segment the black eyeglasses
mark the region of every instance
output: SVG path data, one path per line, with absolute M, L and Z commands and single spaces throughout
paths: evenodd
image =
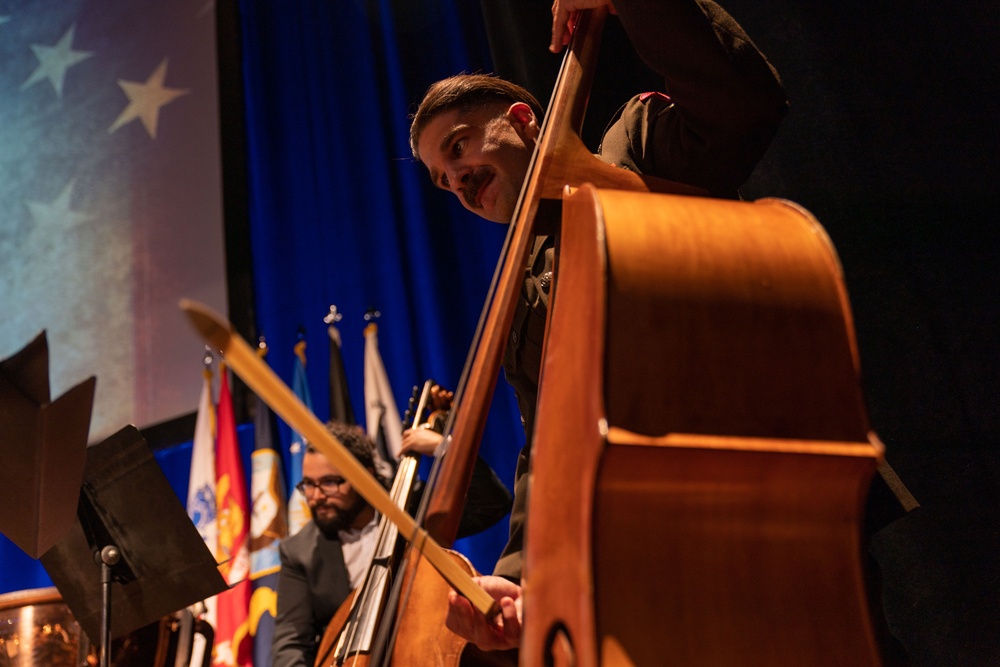
M 303 495 L 307 495 L 313 490 L 318 488 L 323 494 L 328 496 L 336 493 L 340 493 L 340 489 L 348 480 L 339 476 L 324 477 L 317 481 L 308 478 L 304 478 L 295 486 Z

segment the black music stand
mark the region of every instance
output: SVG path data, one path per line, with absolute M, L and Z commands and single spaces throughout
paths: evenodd
M 65 537 L 41 557 L 41 561 L 77 621 L 90 638 L 101 637 L 102 664 L 107 664 L 111 640 L 158 620 L 178 610 L 226 590 L 227 586 L 211 554 L 136 427 L 129 425 L 102 442 L 87 449 L 83 485 L 79 495 L 77 520 Z
M 92 377 L 77 385 L 54 401 L 50 401 L 48 350 L 45 331 L 14 355 L 0 362 L 0 509 L 0 531 L 32 558 L 37 558 L 66 534 L 73 524 L 83 472 L 96 380 Z

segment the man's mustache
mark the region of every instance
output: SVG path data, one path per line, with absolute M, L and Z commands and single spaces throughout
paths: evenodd
M 467 204 L 472 208 L 478 208 L 478 193 L 483 184 L 490 177 L 490 171 L 488 167 L 483 167 L 468 176 L 465 187 L 463 190 L 463 196 Z

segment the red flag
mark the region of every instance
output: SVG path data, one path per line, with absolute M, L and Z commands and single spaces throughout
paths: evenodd
M 251 588 L 249 577 L 249 504 L 246 489 L 246 482 L 237 439 L 227 369 L 224 364 L 220 364 L 220 390 L 218 412 L 218 432 L 216 450 L 218 533 L 218 557 L 220 570 L 231 588 L 218 596 L 217 623 L 213 664 L 228 667 L 251 667 L 252 643 L 250 639 L 248 623 Z

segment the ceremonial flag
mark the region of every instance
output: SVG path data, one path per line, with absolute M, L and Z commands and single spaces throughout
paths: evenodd
M 302 478 L 302 464 L 304 456 L 306 443 L 305 438 L 293 430 L 291 436 L 290 452 L 291 456 L 290 461 L 291 467 L 289 476 L 292 486 L 292 491 L 289 497 L 288 506 L 288 534 L 293 535 L 312 518 L 304 495 L 293 486 Z M 294 393 L 311 412 L 312 410 L 311 399 L 305 371 L 305 340 L 299 340 L 295 347 L 295 357 L 292 388 Z
M 280 457 L 273 443 L 273 414 L 265 402 L 258 397 L 256 401 L 255 424 L 255 446 L 252 456 L 251 494 L 252 506 L 250 548 L 252 594 L 250 608 L 250 627 L 253 638 L 253 667 L 268 667 L 271 663 L 271 646 L 275 625 L 278 576 L 280 561 L 278 550 L 280 542 L 287 534 L 287 513 Z
M 378 348 L 377 325 L 371 322 L 364 330 L 365 341 L 364 362 L 364 392 L 367 434 L 376 445 L 381 456 L 394 467 L 400 456 L 402 424 L 392 391 Z
M 248 667 L 252 664 L 248 620 L 251 591 L 249 576 L 249 517 L 245 478 L 238 443 L 226 367 L 223 362 L 220 366 L 220 391 L 218 412 L 217 465 L 218 549 L 217 557 L 220 562 L 220 570 L 230 587 L 218 596 L 217 619 L 213 665 L 229 667 Z
M 212 392 L 213 374 L 210 367 L 212 357 L 207 353 L 203 376 L 204 380 L 198 407 L 192 449 L 192 455 L 186 508 L 188 514 L 204 540 L 211 553 L 218 559 L 218 536 L 216 492 L 215 439 L 216 424 Z M 211 598 L 205 601 L 204 619 L 214 627 L 216 626 L 216 598 Z M 200 644 L 192 648 L 192 654 L 196 651 L 201 655 L 212 648 L 204 646 L 204 636 L 197 635 Z
M 341 334 L 335 324 L 339 317 L 335 312 L 336 308 L 331 306 L 331 314 L 326 319 L 330 341 L 329 394 L 330 392 L 330 420 L 348 424 L 355 424 L 355 419 L 348 389 L 346 375 L 343 363 Z

